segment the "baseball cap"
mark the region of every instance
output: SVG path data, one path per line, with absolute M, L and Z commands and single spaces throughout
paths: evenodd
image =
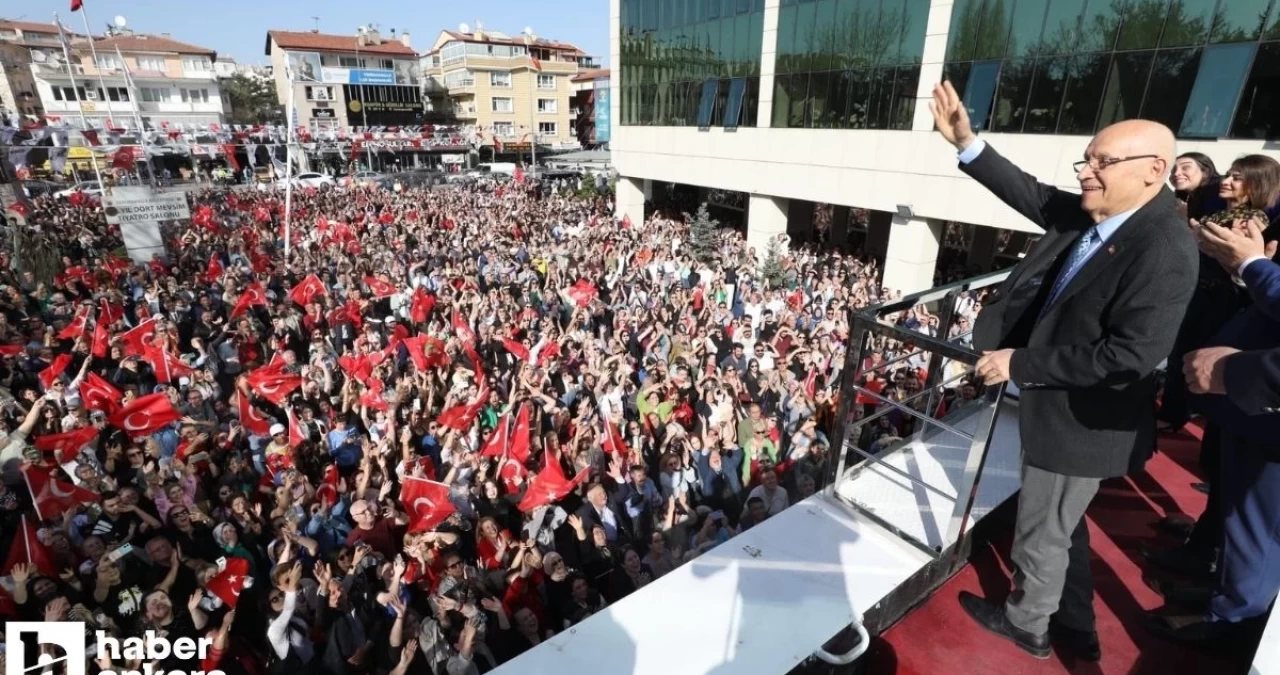
M 271 425 L 269 432 L 272 436 L 285 433 L 286 429 L 284 425 L 279 423 Z

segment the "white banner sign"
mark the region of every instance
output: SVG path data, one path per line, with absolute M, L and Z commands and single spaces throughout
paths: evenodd
M 457 154 L 446 154 L 441 156 L 441 160 L 443 164 L 463 164 L 465 161 L 465 155 Z
M 162 220 L 190 219 L 190 212 L 184 192 L 157 192 L 147 187 L 116 187 L 103 197 L 107 222 L 119 226 L 131 259 L 139 264 L 149 262 L 156 255 L 163 256 L 165 251 L 159 225 Z

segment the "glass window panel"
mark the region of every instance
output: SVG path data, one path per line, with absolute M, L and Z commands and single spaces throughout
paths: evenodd
M 1082 45 L 1077 45 L 1077 37 L 1084 39 L 1080 32 L 1080 26 L 1085 0 L 1051 0 L 1048 4 L 1048 9 L 1037 50 L 1040 55 L 1054 55 L 1067 54 L 1077 51 L 1091 51 L 1111 48 L 1109 42 L 1104 48 L 1099 44 L 1103 40 L 1095 39 L 1092 46 L 1095 49 L 1083 49 Z M 1111 39 L 1114 40 L 1114 29 L 1111 29 Z M 1092 0 L 1100 3 L 1104 0 Z
M 795 36 L 797 7 L 792 6 L 779 9 L 777 36 L 776 60 L 776 72 L 787 73 L 795 70 L 794 66 L 796 49 L 796 43 Z
M 708 80 L 703 82 L 696 121 L 697 127 L 710 127 L 718 86 L 718 80 Z
M 1002 58 L 1005 53 L 1010 30 L 1011 16 L 1014 4 L 1013 0 L 986 0 L 983 10 L 977 45 L 974 58 L 978 60 Z
M 749 23 L 749 27 L 748 34 L 749 38 L 747 48 L 748 54 L 749 74 L 755 76 L 759 74 L 762 45 L 763 21 L 763 14 L 753 13 L 748 17 Z
M 922 61 L 925 36 L 930 5 L 929 0 L 906 0 L 902 43 L 899 63 L 917 64 Z
M 1200 59 L 1201 49 L 1162 50 L 1156 53 L 1149 84 L 1140 116 L 1146 119 L 1158 121 L 1173 129 L 1177 129 L 1181 124 L 1194 83 Z
M 1192 46 L 1200 46 L 1207 40 L 1213 20 L 1214 0 L 1173 0 L 1161 39 L 1161 47 Z
M 796 73 L 789 78 L 790 98 L 790 105 L 788 111 L 788 126 L 794 128 L 801 128 L 807 123 L 808 89 L 809 73 Z
M 863 129 L 867 128 L 870 120 L 869 109 L 874 81 L 871 68 L 858 68 L 845 72 L 848 77 L 849 95 L 847 105 L 848 128 Z
M 980 131 L 988 128 L 988 119 L 996 89 L 1000 68 L 1000 61 L 989 61 L 972 64 L 962 96 L 963 101 L 969 114 L 971 125 L 975 131 Z
M 945 59 L 949 62 L 954 61 L 971 61 L 977 45 L 978 31 L 981 18 L 983 0 L 958 0 L 953 4 Z
M 1072 57 L 1057 57 L 1038 60 L 1027 107 L 1027 112 L 1023 130 L 1027 133 L 1054 133 L 1057 129 L 1060 112 L 1066 87 L 1068 68 Z
M 1264 26 L 1272 0 L 1219 0 L 1209 38 L 1210 43 L 1238 42 L 1256 39 Z
M 890 127 L 897 130 L 908 130 L 912 128 L 917 100 L 916 95 L 919 84 L 920 66 L 899 66 L 896 71 L 895 98 Z
M 812 73 L 810 77 L 808 98 L 809 104 L 808 117 L 806 126 L 810 128 L 825 128 L 830 126 L 830 115 L 831 111 L 828 101 L 830 90 L 831 73 L 826 72 Z
M 833 72 L 829 79 L 829 92 L 826 100 L 830 111 L 830 126 L 834 128 L 847 128 L 849 124 L 849 96 L 852 78 L 850 71 Z
M 704 12 L 706 20 L 716 20 L 720 17 L 721 11 L 721 4 L 720 0 L 703 0 L 706 7 L 705 12 Z
M 750 127 L 756 127 L 759 103 L 759 77 L 752 77 L 747 79 L 747 91 L 745 97 L 743 115 L 740 122 L 741 126 Z
M 840 35 L 836 31 L 833 23 L 837 6 L 843 0 L 819 0 L 816 4 L 815 32 L 816 44 L 816 55 L 812 66 L 813 70 L 825 71 L 837 68 Z
M 1268 27 L 1265 33 L 1264 38 L 1269 40 L 1280 39 L 1280 8 L 1272 10 L 1269 20 Z
M 1021 132 L 1026 114 L 1026 108 L 1034 72 L 1034 59 L 1016 59 L 1003 62 L 991 117 L 990 129 L 999 132 Z
M 785 128 L 789 126 L 789 112 L 791 105 L 790 75 L 780 75 L 775 77 L 774 84 L 773 107 L 771 121 L 771 126 L 777 128 Z
M 814 56 L 818 47 L 815 32 L 815 24 L 817 5 L 810 1 L 802 4 L 797 8 L 795 41 L 797 60 L 794 68 L 798 71 L 808 71 L 813 69 Z
M 735 29 L 734 29 L 736 72 L 739 76 L 750 75 L 750 65 L 753 59 L 750 49 L 751 43 L 750 35 L 751 25 L 751 17 L 749 13 L 739 15 L 734 19 Z
M 882 53 L 887 47 L 887 41 L 880 30 L 880 0 L 857 0 L 858 6 L 851 41 L 855 42 L 852 65 L 856 67 L 865 67 L 878 62 Z
M 1280 43 L 1262 44 L 1255 58 L 1240 100 L 1231 129 L 1231 136 L 1238 138 L 1269 139 L 1280 137 Z
M 1010 35 L 1006 52 L 1008 57 L 1017 57 L 1034 56 L 1037 52 L 1040 45 L 1041 32 L 1044 26 L 1048 0 L 1018 0 L 1014 9 Z
M 743 99 L 746 88 L 746 80 L 741 78 L 735 78 L 730 84 L 729 95 L 725 114 L 723 120 L 723 126 L 726 128 L 737 128 L 740 122 L 742 109 Z
M 832 28 L 839 37 L 836 43 L 836 56 L 834 68 L 847 68 L 852 65 L 856 54 L 858 0 L 840 0 L 836 4 L 832 20 Z
M 1138 117 L 1154 57 L 1154 52 L 1134 52 L 1114 55 L 1109 71 L 1097 124 L 1097 129 L 1119 121 Z
M 954 89 L 962 95 L 965 91 L 965 88 L 970 70 L 971 64 L 967 63 L 950 63 L 944 65 L 942 77 L 943 81 L 950 81 Z
M 868 128 L 875 129 L 888 129 L 890 121 L 893 101 L 894 75 L 894 68 L 881 68 L 872 69 L 871 95 L 868 108 Z
M 1170 0 L 1129 0 L 1123 14 L 1116 50 L 1144 49 L 1156 47 L 1165 21 Z
M 726 109 L 730 83 L 729 79 L 722 79 L 717 81 L 716 92 L 711 122 L 710 126 L 719 126 L 723 125 L 724 113 Z
M 875 62 L 884 65 L 895 65 L 901 61 L 902 40 L 906 25 L 903 0 L 882 0 L 878 24 L 876 29 L 880 43 L 875 51 Z
M 1217 138 L 1225 135 L 1256 49 L 1256 44 L 1252 43 L 1211 46 L 1206 48 L 1200 61 L 1198 73 L 1178 133 L 1181 137 Z

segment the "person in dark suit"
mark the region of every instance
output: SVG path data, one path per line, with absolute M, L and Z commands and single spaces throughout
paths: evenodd
M 965 106 L 949 82 L 935 86 L 930 107 L 940 134 L 960 152 L 961 169 L 1046 233 L 987 301 L 975 325 L 973 344 L 985 353 L 975 366 L 975 373 L 987 386 L 1009 381 L 1020 388 L 1021 489 L 1011 557 L 1016 567 L 1013 591 L 1002 605 L 962 592 L 959 603 L 982 627 L 1009 640 L 1037 658 L 1049 658 L 1051 627 L 1080 660 L 1100 659 L 1093 609 L 1087 528 L 1082 517 L 1104 478 L 1121 476 L 1142 466 L 1155 450 L 1155 369 L 1168 353 L 1195 286 L 1196 245 L 1166 181 L 1175 153 L 1173 133 L 1151 121 L 1129 120 L 1104 129 L 1090 142 L 1081 161 L 1075 163 L 1080 195 L 1043 184 L 1017 168 L 973 133 Z
M 1257 219 L 1226 228 L 1207 222 L 1195 231 L 1202 251 L 1217 260 L 1227 272 L 1243 282 L 1254 303 L 1233 317 L 1210 342 L 1212 346 L 1191 352 L 1184 358 L 1183 371 L 1190 393 L 1202 395 L 1190 402 L 1221 429 L 1220 478 L 1214 489 L 1221 491 L 1222 537 L 1216 578 L 1206 612 L 1194 606 L 1181 612 L 1153 614 L 1149 623 L 1155 632 L 1178 641 L 1193 643 L 1219 643 L 1230 634 L 1258 627 L 1280 590 L 1280 453 L 1275 442 L 1280 435 L 1280 266 L 1272 261 L 1277 243 L 1266 241 L 1263 232 L 1267 222 Z M 1165 594 L 1176 605 L 1175 594 Z

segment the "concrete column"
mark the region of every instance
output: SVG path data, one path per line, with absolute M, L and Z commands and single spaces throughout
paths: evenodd
M 642 179 L 642 191 L 645 202 L 652 202 L 654 189 L 654 181 L 649 179 Z
M 747 218 L 747 245 L 755 250 L 757 261 L 763 261 L 768 249 L 768 244 L 773 237 L 787 232 L 788 199 L 752 194 L 749 198 Z
M 905 295 L 932 288 L 944 221 L 915 217 L 909 219 L 893 216 L 882 280 L 884 288 L 896 290 Z
M 772 109 L 772 100 L 774 89 L 777 34 L 780 0 L 765 0 L 762 30 L 760 83 L 756 127 L 765 129 L 771 125 Z
M 926 32 L 912 129 L 916 131 L 931 131 L 933 127 L 933 120 L 927 104 L 932 98 L 932 87 L 941 80 L 953 5 L 953 0 L 931 0 L 926 28 Z
M 616 186 L 616 195 L 615 214 L 620 220 L 626 215 L 635 226 L 643 223 L 645 218 L 645 185 L 649 181 L 641 178 L 635 178 L 619 177 Z
M 967 264 L 971 267 L 978 268 L 984 272 L 991 271 L 999 232 L 998 228 L 976 225 L 974 227 L 972 244 L 968 253 Z
M 790 236 L 791 241 L 799 243 L 808 243 L 814 240 L 815 230 L 814 226 L 815 210 L 815 203 L 806 200 L 792 199 L 788 206 L 788 219 L 787 232 Z
M 890 233 L 892 225 L 891 220 L 893 214 L 878 210 L 868 210 L 867 238 L 865 248 L 866 255 L 883 262 L 888 252 Z
M 851 210 L 849 206 L 841 206 L 837 205 L 833 207 L 832 220 L 829 236 L 829 245 L 833 248 L 840 251 L 846 250 L 849 238 Z

